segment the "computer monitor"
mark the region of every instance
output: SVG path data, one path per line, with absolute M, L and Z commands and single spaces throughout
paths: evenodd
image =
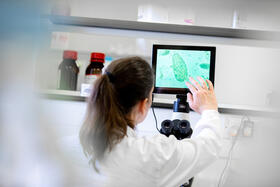
M 189 90 L 185 83 L 185 82 L 189 80 L 189 77 L 193 77 L 196 81 L 198 76 L 199 76 L 205 79 L 208 79 L 214 84 L 215 59 L 216 47 L 202 46 L 190 46 L 168 45 L 153 45 L 152 62 L 153 69 L 155 74 L 154 93 L 173 94 L 186 94 Z

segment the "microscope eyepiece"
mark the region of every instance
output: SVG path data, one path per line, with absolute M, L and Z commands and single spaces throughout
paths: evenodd
M 179 124 L 179 128 L 189 130 L 190 129 L 190 125 L 189 121 L 185 120 L 181 120 Z
M 172 121 L 170 120 L 164 120 L 161 124 L 161 128 L 160 132 L 168 137 L 169 136 L 172 134 L 173 135 L 178 139 L 180 140 L 181 139 L 188 138 L 190 137 L 192 133 L 192 128 L 191 130 L 190 123 L 186 120 L 179 120 L 177 119 Z
M 161 124 L 161 130 L 160 130 L 162 134 L 166 134 L 164 135 L 168 136 L 171 134 L 172 134 L 173 126 L 173 124 L 171 120 L 164 120 Z

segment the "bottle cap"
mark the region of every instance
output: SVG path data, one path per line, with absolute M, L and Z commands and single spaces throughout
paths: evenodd
M 77 60 L 77 55 L 78 55 L 77 51 L 67 50 L 65 50 L 63 54 L 63 58 L 66 59 L 70 59 Z
M 104 53 L 100 53 L 94 52 L 92 53 L 91 54 L 91 62 L 100 62 L 104 63 L 105 59 L 105 54 Z

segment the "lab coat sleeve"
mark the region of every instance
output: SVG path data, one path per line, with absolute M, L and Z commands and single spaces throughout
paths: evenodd
M 213 110 L 207 110 L 202 113 L 201 118 L 196 125 L 193 134 L 192 139 L 177 140 L 173 135 L 168 138 L 162 138 L 159 143 L 158 147 L 159 155 L 161 162 L 160 174 L 158 178 L 158 186 L 179 186 L 185 183 L 196 174 L 208 166 L 215 161 L 218 157 L 219 152 L 221 147 L 221 142 L 222 130 L 220 118 L 218 112 Z

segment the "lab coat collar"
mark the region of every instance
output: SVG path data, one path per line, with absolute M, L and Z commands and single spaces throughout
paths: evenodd
M 137 137 L 137 134 L 135 130 L 128 126 L 127 129 L 127 136 L 130 137 Z

